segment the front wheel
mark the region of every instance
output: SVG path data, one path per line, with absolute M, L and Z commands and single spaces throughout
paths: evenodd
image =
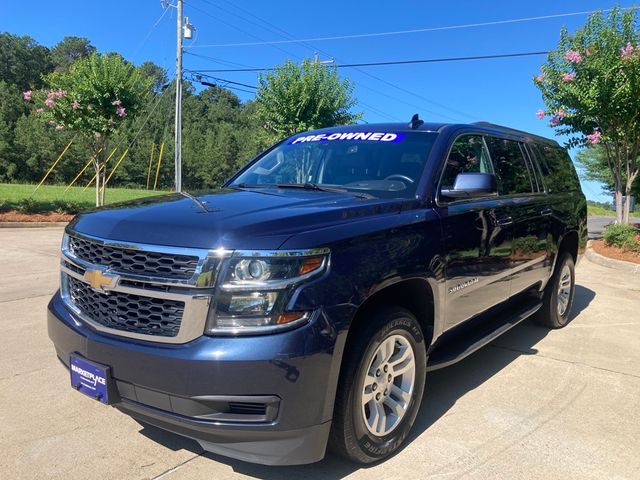
M 575 288 L 575 269 L 573 257 L 569 253 L 565 252 L 559 256 L 557 265 L 554 273 L 546 287 L 543 298 L 543 305 L 535 317 L 535 321 L 540 325 L 555 329 L 564 327 L 568 323 L 574 296 Z
M 420 325 L 411 313 L 402 308 L 389 308 L 372 317 L 362 329 L 353 333 L 356 337 L 346 353 L 335 405 L 330 447 L 339 454 L 351 460 L 365 464 L 381 460 L 394 452 L 402 445 L 414 423 L 423 395 L 426 370 L 426 352 L 424 338 Z

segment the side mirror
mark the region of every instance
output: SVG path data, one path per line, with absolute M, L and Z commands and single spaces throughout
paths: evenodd
M 452 189 L 441 189 L 441 195 L 451 198 L 460 199 L 464 199 L 482 197 L 497 195 L 497 182 L 494 174 L 484 173 L 461 173 L 457 175 Z

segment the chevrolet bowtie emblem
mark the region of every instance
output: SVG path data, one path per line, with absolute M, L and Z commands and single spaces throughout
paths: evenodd
M 116 275 L 112 275 L 100 270 L 88 270 L 84 273 L 83 278 L 90 284 L 92 288 L 96 290 L 103 291 L 107 288 L 111 288 L 115 287 L 116 282 L 118 278 Z

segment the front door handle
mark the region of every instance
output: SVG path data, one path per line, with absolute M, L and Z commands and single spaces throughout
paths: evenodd
M 543 216 L 551 216 L 553 212 L 551 208 L 545 208 L 541 210 L 540 213 Z
M 496 220 L 496 224 L 499 226 L 507 226 L 513 224 L 513 220 L 512 217 L 508 216 Z

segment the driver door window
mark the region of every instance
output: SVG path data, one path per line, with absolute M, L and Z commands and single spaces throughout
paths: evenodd
M 481 135 L 462 135 L 455 140 L 452 146 L 447 159 L 443 173 L 440 186 L 441 189 L 452 189 L 456 178 L 459 173 L 493 173 L 493 170 L 488 151 L 483 138 Z

